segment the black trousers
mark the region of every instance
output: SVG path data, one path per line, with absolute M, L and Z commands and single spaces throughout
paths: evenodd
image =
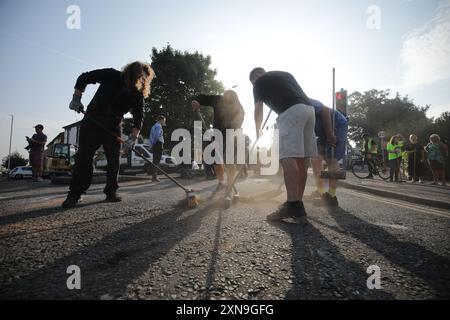
M 161 159 L 163 150 L 163 146 L 162 142 L 158 141 L 153 147 L 152 154 L 153 152 L 153 164 L 159 166 Z M 154 177 L 156 177 L 158 173 L 158 171 L 154 166 L 152 172 Z
M 392 182 L 395 175 L 395 181 L 397 181 L 399 180 L 400 164 L 399 159 L 392 159 L 394 160 L 389 160 L 390 173 L 390 177 L 389 178 Z
M 91 185 L 93 173 L 93 158 L 98 148 L 103 146 L 107 161 L 107 182 L 103 192 L 106 194 L 113 194 L 118 188 L 118 181 L 117 183 L 120 161 L 120 143 L 112 136 L 86 119 L 84 119 L 80 127 L 79 140 L 79 145 L 78 150 L 75 156 L 75 164 L 71 181 L 69 195 L 79 196 L 87 190 Z M 114 133 L 120 135 L 119 129 L 109 129 Z

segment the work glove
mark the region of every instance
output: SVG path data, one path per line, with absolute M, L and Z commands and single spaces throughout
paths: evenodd
M 127 153 L 131 151 L 133 148 L 136 142 L 137 138 L 138 137 L 132 134 L 131 134 L 125 142 L 124 144 L 124 148 Z
M 81 96 L 77 95 L 74 94 L 73 97 L 72 101 L 70 102 L 69 107 L 70 109 L 75 111 L 78 113 L 82 112 L 84 109 L 84 107 L 82 103 L 81 102 Z

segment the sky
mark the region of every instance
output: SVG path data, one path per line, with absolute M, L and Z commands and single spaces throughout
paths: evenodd
M 99 0 L 91 1 L 39 0 L 0 0 L 0 159 L 8 154 L 11 113 L 14 117 L 12 150 L 27 156 L 25 136 L 34 134 L 34 124 L 43 123 L 49 141 L 63 131 L 62 127 L 79 120 L 81 116 L 68 108 L 76 79 L 80 73 L 99 68 L 111 67 L 119 69 L 129 62 L 137 60 L 151 62 L 150 54 L 153 46 L 160 49 L 169 44 L 175 49 L 188 52 L 198 51 L 212 57 L 212 67 L 217 70 L 217 79 L 229 89 L 234 86 L 246 111 L 244 131 L 254 136 L 252 87 L 247 75 L 255 67 L 263 67 L 267 70 L 283 70 L 293 74 L 308 96 L 330 105 L 332 100 L 332 68 L 336 67 L 336 89 L 345 88 L 350 92 L 374 89 L 386 89 L 408 96 L 421 106 L 430 105 L 428 117 L 438 117 L 442 112 L 450 110 L 450 0 L 269 0 L 167 0 L 163 1 L 143 0 Z M 82 102 L 87 106 L 97 87 L 88 86 Z M 73 6 L 80 10 L 79 20 L 74 20 Z M 268 122 L 273 123 L 275 115 Z

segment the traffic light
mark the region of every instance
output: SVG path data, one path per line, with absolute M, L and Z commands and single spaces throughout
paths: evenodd
M 338 92 L 336 92 L 336 109 L 341 112 L 344 116 L 347 116 L 347 103 L 348 105 L 347 98 L 347 90 L 344 90 L 342 89 Z

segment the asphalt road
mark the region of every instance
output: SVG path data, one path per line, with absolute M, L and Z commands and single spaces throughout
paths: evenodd
M 158 184 L 142 181 L 122 183 L 120 191 L 125 200 L 118 204 L 105 203 L 101 185 L 93 185 L 80 206 L 69 210 L 59 209 L 68 187 L 50 185 L 47 181 L 41 184 L 0 180 L 0 299 L 301 299 L 450 299 L 450 211 L 385 198 L 347 189 L 339 189 L 340 209 L 317 208 L 305 200 L 308 218 L 300 223 L 288 222 L 268 223 L 265 218 L 285 200 L 284 188 L 279 188 L 281 180 L 277 177 L 253 177 L 240 183 L 241 202 L 227 210 L 222 209 L 217 198 L 210 196 L 216 182 L 197 180 L 192 186 L 197 189 L 201 202 L 195 210 L 186 210 L 185 193 L 166 180 Z M 66 283 L 68 278 L 67 267 L 77 265 L 81 271 L 81 290 L 68 290 Z M 371 289 L 367 287 L 369 266 L 379 266 L 381 289 Z M 308 184 L 306 194 L 312 191 L 312 185 Z

